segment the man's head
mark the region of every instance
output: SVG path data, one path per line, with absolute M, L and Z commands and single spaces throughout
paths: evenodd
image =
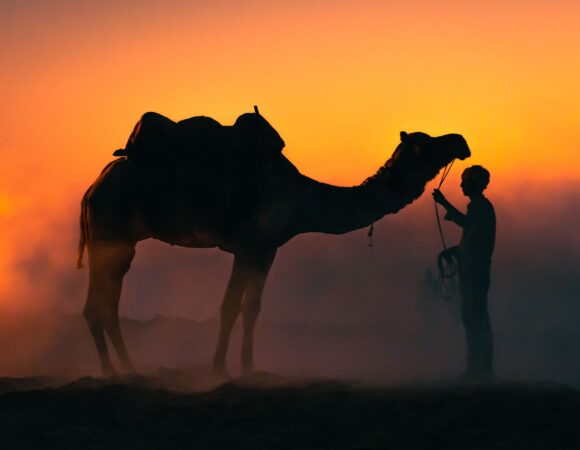
M 488 170 L 478 164 L 465 169 L 462 175 L 461 187 L 464 195 L 471 196 L 481 194 L 486 188 L 490 179 L 490 174 Z

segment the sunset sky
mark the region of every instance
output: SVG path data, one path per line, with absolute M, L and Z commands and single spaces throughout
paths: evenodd
M 484 164 L 492 173 L 490 192 L 498 200 L 513 196 L 514 186 L 541 186 L 544 182 L 572 193 L 572 206 L 577 204 L 580 173 L 580 4 L 577 0 L 441 1 L 338 0 L 280 1 L 107 1 L 37 0 L 25 2 L 8 0 L 0 1 L 0 155 L 0 302 L 17 302 L 20 274 L 30 258 L 44 258 L 59 267 L 73 267 L 79 199 L 117 148 L 123 147 L 132 128 L 143 112 L 155 110 L 177 121 L 193 115 L 208 115 L 227 125 L 255 104 L 286 140 L 285 155 L 305 174 L 326 182 L 344 185 L 358 184 L 386 160 L 398 143 L 399 130 L 464 134 L 474 156 L 457 166 L 447 182 L 453 197 L 462 168 L 472 163 Z

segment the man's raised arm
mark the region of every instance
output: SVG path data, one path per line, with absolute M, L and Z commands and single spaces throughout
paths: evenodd
M 450 203 L 439 189 L 435 189 L 432 194 L 435 201 L 440 204 L 445 208 L 447 212 L 444 218 L 447 220 L 452 221 L 461 227 L 466 228 L 468 224 L 467 216 L 461 212 Z

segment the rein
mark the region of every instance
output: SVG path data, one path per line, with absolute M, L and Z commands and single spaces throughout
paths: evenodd
M 440 237 L 444 250 L 447 250 L 447 248 L 444 236 L 440 218 L 437 202 L 434 201 L 435 212 L 436 216 L 439 233 Z M 443 183 L 449 174 L 454 163 L 455 159 L 454 159 L 445 167 L 438 186 L 437 189 L 440 189 Z
M 437 260 L 437 265 L 439 273 L 440 289 L 441 296 L 446 300 L 450 300 L 455 293 L 455 284 L 453 283 L 453 279 L 457 271 L 457 267 L 452 255 L 448 254 L 447 250 L 448 250 L 445 240 L 437 203 L 434 200 L 434 206 L 437 223 L 439 234 L 443 248 L 443 252 L 440 253 Z M 437 189 L 440 189 L 443 183 L 449 174 L 455 160 L 454 158 L 444 169 Z

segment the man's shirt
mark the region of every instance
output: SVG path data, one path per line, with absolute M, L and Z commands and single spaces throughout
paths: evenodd
M 489 267 L 490 261 L 494 250 L 496 229 L 496 219 L 493 206 L 489 200 L 483 196 L 473 198 L 467 207 L 467 213 L 463 214 L 454 208 L 449 210 L 444 218 L 454 222 L 463 228 L 463 233 L 459 244 L 458 257 L 460 268 L 479 267 Z

